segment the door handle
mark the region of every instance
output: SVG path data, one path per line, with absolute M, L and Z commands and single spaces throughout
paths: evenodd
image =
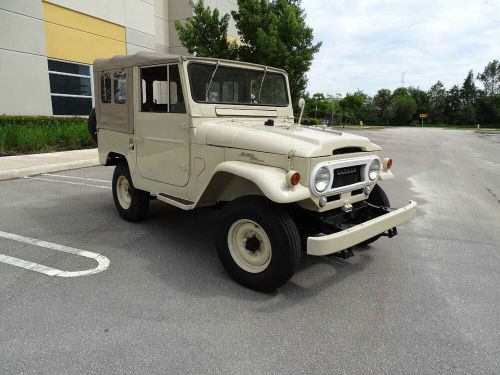
M 143 142 L 144 140 L 144 138 L 140 137 L 136 137 L 136 141 L 139 142 Z

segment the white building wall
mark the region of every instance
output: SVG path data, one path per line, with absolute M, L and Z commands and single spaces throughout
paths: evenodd
M 168 7 L 169 0 L 155 0 L 154 4 L 155 12 L 154 10 L 155 24 L 155 50 L 159 52 L 169 53 L 169 29 L 168 24 L 169 16 Z
M 25 0 L 1 0 L 0 6 L 0 114 L 21 115 L 52 115 L 52 109 L 48 73 L 41 2 Z
M 0 83 L 0 114 L 52 115 L 52 106 L 50 92 L 42 0 L 0 0 Z M 187 51 L 181 44 L 174 26 L 176 20 L 182 21 L 193 14 L 188 0 L 46 0 L 51 3 L 91 16 L 123 26 L 126 34 L 126 50 L 129 55 L 142 50 L 147 50 L 186 55 Z M 236 0 L 205 0 L 205 4 L 213 8 L 217 7 L 222 15 L 237 8 Z M 231 19 L 228 33 L 233 36 L 237 36 L 236 30 Z
M 48 2 L 89 15 L 123 26 L 125 25 L 125 9 L 124 0 L 48 0 Z M 31 0 L 33 2 L 37 2 L 42 0 Z M 22 1 L 30 1 L 30 0 L 19 0 Z

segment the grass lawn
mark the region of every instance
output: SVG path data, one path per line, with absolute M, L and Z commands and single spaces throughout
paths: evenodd
M 15 155 L 20 154 L 49 152 L 80 149 L 93 147 L 93 143 L 87 129 L 87 119 L 78 117 L 11 116 L 2 115 L 0 118 L 0 156 Z

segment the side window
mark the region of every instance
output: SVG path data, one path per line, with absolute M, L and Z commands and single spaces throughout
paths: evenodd
M 153 88 L 153 102 L 156 104 L 167 104 L 168 102 L 168 81 L 158 80 L 156 80 L 152 82 Z
M 103 73 L 101 74 L 100 85 L 100 89 L 101 103 L 111 103 L 111 77 L 110 73 Z
M 119 73 L 114 73 L 113 80 L 113 82 L 114 102 L 118 104 L 122 104 L 126 103 L 127 92 L 126 75 L 125 73 L 121 72 Z
M 176 65 L 170 65 L 168 66 L 160 66 L 145 68 L 141 68 L 141 112 L 180 113 L 186 113 L 186 109 L 184 99 L 178 66 Z
M 140 70 L 142 89 L 141 112 L 168 112 L 168 66 L 156 66 L 154 67 L 143 68 Z

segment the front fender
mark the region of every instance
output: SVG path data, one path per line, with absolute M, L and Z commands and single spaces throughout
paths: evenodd
M 381 170 L 380 174 L 379 175 L 379 179 L 382 181 L 390 180 L 394 178 L 394 177 L 393 173 L 389 170 Z
M 293 187 L 289 186 L 286 181 L 286 172 L 284 169 L 239 161 L 226 161 L 218 165 L 214 173 L 224 172 L 238 176 L 253 182 L 267 198 L 276 203 L 289 203 L 296 202 L 310 198 L 310 193 L 309 189 L 299 183 L 299 184 Z

